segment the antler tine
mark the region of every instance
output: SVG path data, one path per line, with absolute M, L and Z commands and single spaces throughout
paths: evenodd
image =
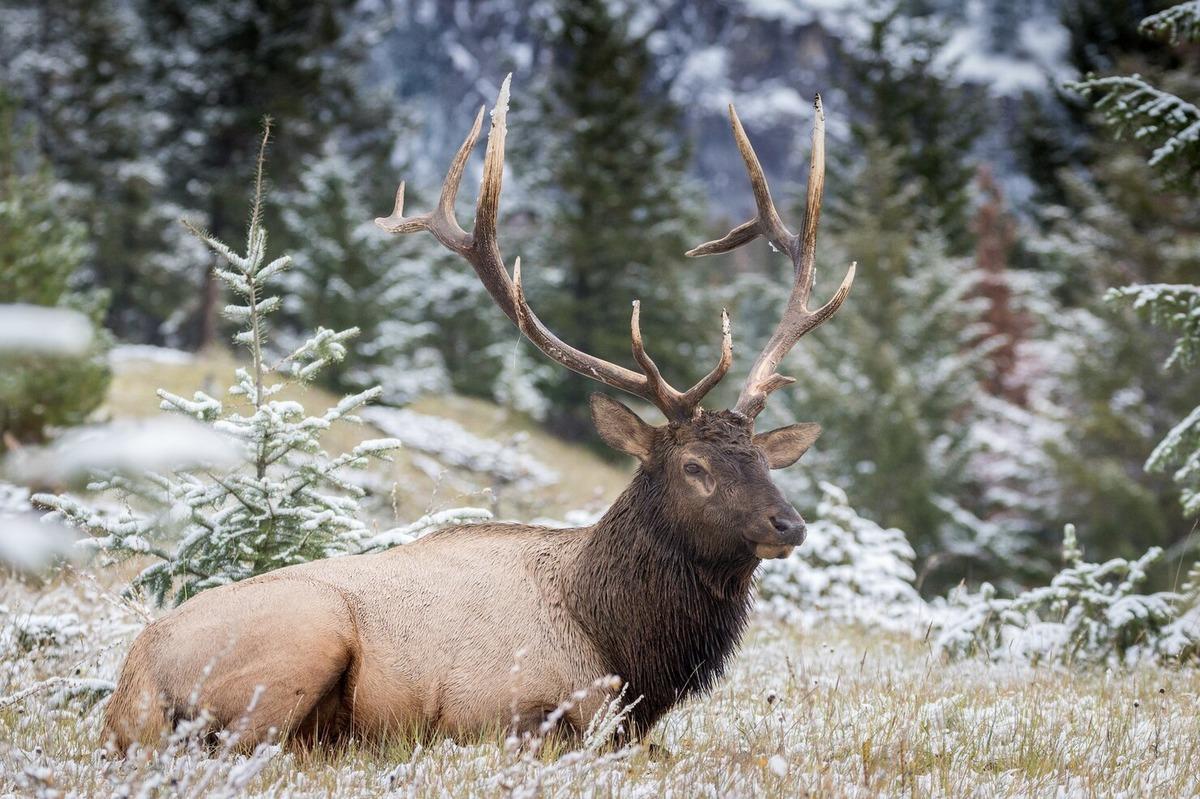
M 503 82 L 491 116 L 492 123 L 487 142 L 481 187 L 477 202 L 474 229 L 474 243 L 477 248 L 492 250 L 499 256 L 497 233 L 499 202 L 502 185 L 507 127 L 506 122 L 510 93 L 511 73 Z
M 815 274 L 815 248 L 824 181 L 824 116 L 820 96 L 816 95 L 814 102 L 815 116 L 812 135 L 812 150 L 802 231 L 800 236 L 792 234 L 783 223 L 776 210 L 760 163 L 733 106 L 729 110 L 734 137 L 744 161 L 754 195 L 757 212 L 754 218 L 734 228 L 724 238 L 703 244 L 686 254 L 693 257 L 728 252 L 762 235 L 793 261 L 794 281 L 787 307 L 770 339 L 752 366 L 734 410 L 752 419 L 761 412 L 770 393 L 795 381 L 776 372 L 777 366 L 800 338 L 832 316 L 845 300 L 853 281 L 856 265 L 852 263 L 839 289 L 827 303 L 815 311 L 807 309 Z
M 663 402 L 677 408 L 679 416 L 686 417 L 696 411 L 700 402 L 723 378 L 732 364 L 732 340 L 728 312 L 722 308 L 722 351 L 719 361 L 709 373 L 686 392 L 680 392 L 672 387 L 663 379 L 657 366 L 645 350 L 640 327 L 640 301 L 634 300 L 631 320 L 631 334 L 633 355 L 649 380 L 650 385 Z
M 805 306 L 813 288 L 815 273 L 815 253 L 817 229 L 819 221 L 825 176 L 825 120 L 821 98 L 818 92 L 814 98 L 814 120 L 811 141 L 810 167 L 807 184 L 805 210 L 799 247 L 799 261 L 792 255 L 797 274 L 797 285 L 802 287 Z M 746 146 L 750 147 L 747 139 Z
M 685 394 L 668 385 L 643 349 L 638 321 L 638 307 L 635 302 L 633 325 L 634 354 L 646 374 L 641 374 L 583 352 L 562 341 L 538 318 L 527 302 L 521 280 L 520 258 L 516 260 L 512 277 L 507 273 L 498 244 L 497 224 L 503 175 L 506 125 L 511 74 L 503 82 L 492 114 L 482 179 L 472 234 L 463 230 L 454 217 L 454 203 L 465 167 L 478 139 L 485 109 L 481 109 L 471 130 L 449 167 L 435 211 L 412 217 L 404 217 L 404 184 L 400 183 L 392 215 L 374 220 L 380 227 L 392 233 L 431 232 L 444 246 L 464 257 L 472 266 L 492 298 L 528 339 L 548 357 L 575 372 L 653 403 L 672 421 L 687 417 L 697 407 L 700 400 L 727 373 L 732 352 L 727 317 L 723 320 L 724 340 L 722 359 L 710 374 Z
M 648 386 L 656 396 L 656 404 L 660 407 L 672 407 L 677 405 L 681 394 L 667 383 L 662 377 L 660 370 L 645 350 L 640 325 L 640 301 L 635 299 L 632 303 L 631 324 L 631 331 L 632 351 L 635 359 L 643 371 L 648 381 Z
M 734 138 L 744 161 L 755 199 L 757 213 L 755 217 L 735 227 L 722 239 L 708 242 L 688 251 L 686 256 L 695 257 L 728 252 L 749 242 L 761 235 L 766 236 L 779 250 L 791 255 L 795 237 L 786 227 L 776 211 L 763 170 L 734 107 L 731 103 L 728 108 Z
M 733 362 L 733 349 L 729 316 L 726 309 L 722 309 L 722 349 L 719 361 L 709 373 L 683 395 L 682 403 L 686 407 L 697 407 L 699 403 L 724 377 L 728 372 Z
M 463 256 L 471 249 L 471 239 L 458 223 L 454 211 L 454 204 L 466 165 L 480 134 L 485 107 L 481 107 L 470 131 L 457 152 L 447 172 L 435 211 L 411 217 L 404 217 L 405 182 L 401 182 L 398 188 L 392 214 L 387 217 L 375 218 L 375 224 L 388 232 L 400 234 L 424 230 L 431 232 L 443 245 Z

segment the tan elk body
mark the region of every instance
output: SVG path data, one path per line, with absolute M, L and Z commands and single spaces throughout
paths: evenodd
M 831 316 L 845 299 L 853 279 L 853 264 L 833 299 L 819 309 L 808 310 L 824 169 L 822 110 L 817 99 L 806 215 L 800 235 L 790 234 L 775 211 L 760 165 L 731 106 L 734 134 L 749 172 L 758 212 L 755 218 L 688 255 L 725 253 L 762 235 L 793 260 L 796 278 L 788 307 L 730 411 L 708 411 L 699 402 L 726 374 L 733 356 L 728 320 L 724 317 L 721 361 L 699 384 L 682 393 L 665 382 L 642 345 L 637 302 L 630 327 L 638 373 L 572 348 L 549 331 L 528 306 L 521 286 L 519 259 L 510 277 L 495 239 L 509 92 L 506 79 L 493 114 L 474 229 L 468 234 L 456 222 L 453 206 L 463 171 L 481 130 L 483 110 L 449 170 L 437 209 L 428 215 L 403 217 L 403 183 L 392 215 L 376 222 L 391 233 L 427 231 L 471 264 L 496 303 L 530 341 L 563 366 L 655 404 L 668 424 L 652 427 L 614 399 L 595 394 L 591 412 L 603 440 L 640 461 L 638 473 L 602 519 L 591 527 L 563 530 L 517 524 L 481 524 L 449 529 L 383 553 L 316 561 L 203 592 L 145 628 L 131 648 L 105 715 L 105 741 L 123 752 L 135 741 L 154 746 L 176 721 L 206 713 L 215 728 L 238 728 L 245 746 L 275 735 L 308 742 L 380 737 L 391 732 L 468 736 L 515 727 L 515 732 L 532 731 L 577 690 L 584 692 L 555 730 L 576 737 L 616 688 L 603 677 L 615 674 L 627 687 L 632 735 L 643 733 L 679 700 L 712 687 L 736 648 L 748 614 L 754 570 L 763 558 L 787 556 L 804 538 L 804 522 L 770 480 L 769 470 L 793 464 L 820 434 L 812 423 L 755 434 L 752 425 L 771 392 L 793 381 L 776 373 L 780 361 L 801 336 Z

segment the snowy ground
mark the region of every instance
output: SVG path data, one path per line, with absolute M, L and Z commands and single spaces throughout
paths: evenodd
M 381 748 L 298 754 L 265 749 L 249 757 L 207 753 L 180 744 L 168 755 L 141 762 L 105 762 L 95 749 L 100 712 L 81 709 L 95 679 L 113 680 L 128 643 L 147 619 L 144 610 L 124 604 L 109 589 L 86 577 L 78 577 L 37 590 L 9 582 L 0 587 L 0 648 L 5 652 L 0 683 L 0 750 L 0 795 L 180 796 L 458 796 L 545 795 L 666 797 L 789 796 L 1200 796 L 1200 672 L 1145 667 L 1133 672 L 1071 672 L 971 662 L 945 666 L 922 640 L 831 627 L 804 634 L 763 618 L 757 620 L 730 674 L 710 698 L 680 707 L 655 729 L 653 739 L 671 753 L 653 758 L 642 751 L 526 758 L 491 740 L 467 747 L 443 741 L 416 747 L 401 739 Z M 22 697 L 22 693 L 54 677 L 67 677 Z

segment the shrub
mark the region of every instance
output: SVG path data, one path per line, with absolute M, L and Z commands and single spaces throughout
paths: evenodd
M 1068 525 L 1064 533 L 1064 558 L 1068 565 L 1045 586 L 1034 588 L 1011 598 L 999 598 L 990 584 L 984 584 L 976 595 L 960 592 L 951 596 L 951 608 L 935 642 L 938 649 L 951 659 L 980 655 L 996 660 L 1014 658 L 1036 663 L 1121 665 L 1148 659 L 1162 663 L 1196 662 L 1200 652 L 1200 612 L 1197 608 L 1200 568 L 1194 567 L 1180 592 L 1138 593 L 1151 565 L 1160 559 L 1163 551 L 1156 546 L 1134 561 L 1118 557 L 1101 564 L 1084 561 L 1073 526 Z
M 790 621 L 808 626 L 819 620 L 903 630 L 914 630 L 922 627 L 927 616 L 925 604 L 913 586 L 915 554 L 904 533 L 894 528 L 886 529 L 857 513 L 842 490 L 828 483 L 822 483 L 816 520 L 809 524 L 807 541 L 793 557 L 765 562 L 759 587 L 760 598 L 769 611 Z
M 41 164 L 21 172 L 11 118 L 0 95 L 0 297 L 5 302 L 75 309 L 86 313 L 97 327 L 104 308 L 103 296 L 73 292 L 69 284 L 87 254 L 84 226 L 68 217 L 59 186 Z M 40 440 L 48 427 L 79 424 L 104 400 L 110 376 L 106 360 L 109 339 L 103 334 L 93 335 L 91 346 L 81 353 L 51 354 L 0 349 L 0 439 Z M 0 440 L 0 452 L 6 447 Z

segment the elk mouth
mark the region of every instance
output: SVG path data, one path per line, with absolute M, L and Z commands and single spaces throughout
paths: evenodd
M 752 546 L 755 557 L 763 560 L 772 559 L 780 559 L 788 557 L 794 550 L 796 546 L 789 544 L 776 544 L 760 543 L 751 541 Z
M 803 543 L 805 536 L 802 528 L 800 534 L 796 535 L 781 536 L 777 534 L 764 538 L 756 537 L 752 535 L 743 535 L 743 539 L 756 557 L 763 560 L 772 559 L 779 559 L 788 557 L 796 547 Z

